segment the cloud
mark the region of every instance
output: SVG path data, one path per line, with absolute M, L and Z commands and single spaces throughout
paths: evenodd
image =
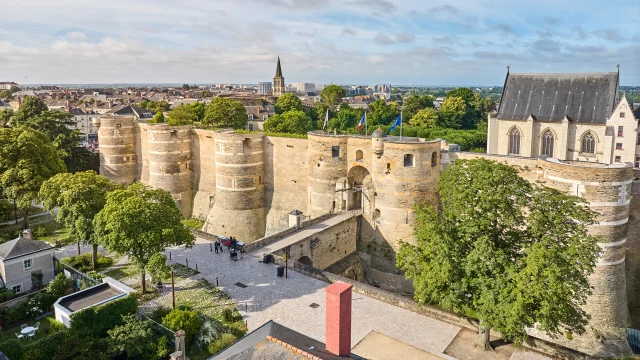
M 399 43 L 413 43 L 415 40 L 415 35 L 410 33 L 401 33 L 396 35 L 396 41 Z
M 349 2 L 350 5 L 354 5 L 360 7 L 364 7 L 374 9 L 380 11 L 390 13 L 396 11 L 396 6 L 392 2 L 385 0 L 354 0 Z
M 559 52 L 560 50 L 560 44 L 556 41 L 547 38 L 543 38 L 536 41 L 532 44 L 531 48 L 536 52 L 552 53 Z
M 412 43 L 415 41 L 415 35 L 410 33 L 400 33 L 395 36 L 395 39 L 385 34 L 381 33 L 377 33 L 374 38 L 374 42 L 379 45 L 403 44 Z
M 82 32 L 73 31 L 75 32 L 70 32 L 66 34 L 66 37 L 71 40 L 85 40 L 89 38 Z
M 550 26 L 556 25 L 559 23 L 559 19 L 555 17 L 551 16 L 545 16 L 544 19 L 544 24 Z
M 593 35 L 602 39 L 612 41 L 621 41 L 625 39 L 619 32 L 618 29 L 610 28 L 604 28 L 592 32 Z
M 307 9 L 320 8 L 328 5 L 330 0 L 251 0 L 268 6 L 272 6 L 283 7 L 289 9 L 298 9 L 296 10 Z
M 576 38 L 580 40 L 584 40 L 586 39 L 588 35 L 581 26 L 577 26 L 572 28 L 571 31 Z
M 294 33 L 296 33 L 296 35 L 303 37 L 316 37 L 318 36 L 318 32 L 315 30 L 313 29 L 309 31 L 298 30 Z
M 442 14 L 457 15 L 460 13 L 460 9 L 454 6 L 450 5 L 443 5 L 439 6 L 433 7 L 427 11 L 427 13 L 438 14 Z
M 381 33 L 377 33 L 374 39 L 374 41 L 375 43 L 381 45 L 388 45 L 393 44 L 396 42 L 387 35 Z
M 511 25 L 503 23 L 499 23 L 490 27 L 491 30 L 500 33 L 504 35 L 512 35 L 516 34 L 516 32 L 511 26 Z
M 343 36 L 356 36 L 356 31 L 350 28 L 342 28 L 341 32 L 339 33 Z

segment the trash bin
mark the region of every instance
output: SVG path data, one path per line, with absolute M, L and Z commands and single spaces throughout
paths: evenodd
M 284 275 L 284 273 L 285 267 L 281 265 L 277 267 L 277 276 L 279 277 L 283 277 Z

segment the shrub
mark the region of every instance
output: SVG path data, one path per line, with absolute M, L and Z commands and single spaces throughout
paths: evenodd
M 109 345 L 111 352 L 115 355 L 126 354 L 128 358 L 140 358 L 149 353 L 152 346 L 152 332 L 149 321 L 145 320 L 139 319 L 134 315 L 127 315 L 122 317 L 123 324 L 119 325 L 108 331 L 109 337 Z
M 26 348 L 23 358 L 25 360 L 41 360 L 52 359 L 57 352 L 59 347 L 65 340 L 68 335 L 68 331 L 62 331 L 42 338 L 29 344 Z
M 70 324 L 70 329 L 75 332 L 87 336 L 92 335 L 96 337 L 102 337 L 106 336 L 108 330 L 122 323 L 122 316 L 132 314 L 136 312 L 138 307 L 137 298 L 135 294 L 130 294 L 125 297 L 112 301 L 101 306 L 87 308 L 71 315 Z
M 22 359 L 25 350 L 23 346 L 18 339 L 10 339 L 0 344 L 0 351 L 6 355 L 10 359 Z
M 202 348 L 204 348 L 209 344 L 220 338 L 225 329 L 223 324 L 218 321 L 214 319 L 204 319 L 200 328 L 200 330 L 196 336 L 196 345 Z
M 165 316 L 171 312 L 171 309 L 166 308 L 162 307 L 159 307 L 153 311 L 149 317 L 153 320 L 159 323 L 163 321 L 162 320 Z
M 174 331 L 183 330 L 185 331 L 185 343 L 190 344 L 194 337 L 198 332 L 201 326 L 201 320 L 196 312 L 186 310 L 176 309 L 171 311 L 168 315 L 163 318 L 162 323 L 165 326 Z
M 66 292 L 72 285 L 72 280 L 68 279 L 63 273 L 59 273 L 49 284 L 47 287 L 47 292 L 57 299 L 63 296 Z
M 65 325 L 61 322 L 50 318 L 49 321 L 49 328 L 51 333 L 56 333 L 58 332 L 66 329 Z
M 226 333 L 228 334 L 223 334 L 220 338 L 213 342 L 209 344 L 207 348 L 210 354 L 214 355 L 231 345 L 238 339 L 235 335 Z
M 169 344 L 169 340 L 164 336 L 159 338 L 155 345 L 155 349 L 156 357 L 160 359 L 164 359 L 165 358 L 169 355 L 170 351 Z
M 50 310 L 57 299 L 52 294 L 45 292 L 40 292 L 36 294 L 28 301 L 29 305 L 29 311 L 31 317 L 36 317 Z
M 16 295 L 12 290 L 6 288 L 1 291 L 0 292 L 0 302 L 8 301 L 9 300 L 17 296 Z
M 225 322 L 229 322 L 233 320 L 233 312 L 232 310 L 227 308 L 228 309 L 224 309 L 223 314 L 223 319 Z
M 45 237 L 52 235 L 55 231 L 54 229 L 44 226 L 36 226 L 32 229 L 33 235 L 33 236 L 37 239 Z
M 79 255 L 64 258 L 62 260 L 62 262 L 82 272 L 87 272 L 93 270 L 92 255 L 91 253 L 87 253 Z M 107 268 L 113 265 L 113 259 L 102 254 L 98 252 L 97 265 L 100 268 Z

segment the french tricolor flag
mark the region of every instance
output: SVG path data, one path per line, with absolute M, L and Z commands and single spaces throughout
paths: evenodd
M 362 127 L 362 125 L 367 123 L 366 118 L 366 110 L 365 112 L 361 118 L 357 128 L 358 131 L 360 131 Z

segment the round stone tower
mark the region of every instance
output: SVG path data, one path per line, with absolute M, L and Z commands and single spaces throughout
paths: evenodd
M 149 177 L 148 181 L 150 186 L 168 191 L 173 197 L 185 217 L 190 217 L 192 208 L 192 190 L 191 177 L 192 173 L 191 158 L 191 131 L 190 126 L 177 126 L 153 125 L 148 128 Z
M 583 197 L 589 204 L 590 209 L 597 213 L 597 223 L 589 227 L 590 234 L 599 237 L 599 245 L 602 251 L 594 273 L 590 278 L 593 293 L 588 299 L 584 309 L 591 315 L 590 326 L 596 329 L 613 328 L 625 328 L 628 323 L 628 312 L 625 273 L 625 254 L 631 194 L 631 186 L 634 176 L 631 164 L 616 164 L 608 165 L 595 163 L 563 161 L 548 158 L 538 160 L 539 167 L 543 170 L 545 185 L 562 191 L 568 194 Z
M 347 148 L 348 136 L 344 135 L 331 135 L 321 131 L 308 132 L 308 157 L 310 169 L 310 179 L 308 188 L 309 210 L 311 216 L 318 216 L 338 209 L 339 204 L 335 204 L 336 198 L 335 194 L 337 180 L 347 175 L 348 164 L 347 159 Z
M 220 130 L 215 132 L 216 193 L 213 206 L 209 214 L 205 227 L 207 232 L 218 235 L 233 236 L 242 241 L 249 242 L 263 237 L 265 233 L 265 203 L 263 147 L 264 134 L 238 134 L 231 130 Z
M 119 184 L 131 184 L 138 180 L 138 169 L 136 147 L 136 134 L 135 130 L 136 122 L 136 118 L 132 116 L 105 116 L 100 118 L 94 119 L 94 124 L 98 127 L 98 131 L 100 162 L 100 174 Z
M 372 148 L 373 152 L 376 156 L 379 159 L 382 155 L 384 151 L 384 140 L 387 136 L 384 131 L 380 128 L 379 128 L 373 132 L 371 136 L 372 138 Z

